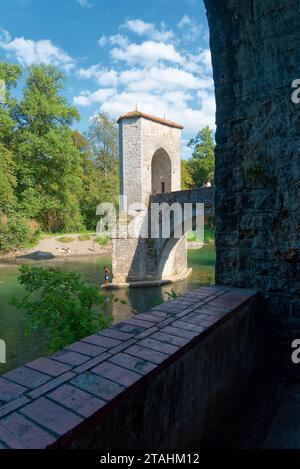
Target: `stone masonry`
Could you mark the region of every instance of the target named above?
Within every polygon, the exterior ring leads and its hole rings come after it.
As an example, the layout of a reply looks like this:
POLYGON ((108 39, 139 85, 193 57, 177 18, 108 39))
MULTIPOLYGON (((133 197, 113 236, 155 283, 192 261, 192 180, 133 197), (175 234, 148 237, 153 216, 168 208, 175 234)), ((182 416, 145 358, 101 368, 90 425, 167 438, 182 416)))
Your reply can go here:
POLYGON ((160 119, 137 111, 121 116, 118 121, 119 125, 119 153, 120 165, 121 195, 126 195, 128 199, 128 204, 135 203, 140 203, 147 206, 152 189, 151 184, 151 165, 154 154, 161 149, 167 153, 171 163, 171 191, 181 190, 181 162, 180 158, 181 144, 181 126, 165 119, 160 119))
POLYGON ((291 84, 294 79, 300 78, 300 4, 298 0, 223 0, 205 0, 209 24, 217 108, 216 185, 215 209, 217 226, 216 239, 217 258, 216 279, 221 284, 257 288, 264 292, 266 325, 265 342, 268 348, 267 358, 273 371, 289 370, 289 375, 295 377, 298 368, 291 364, 291 340, 300 336, 300 217, 299 208, 300 186, 300 168, 299 151, 300 119, 299 106, 291 101, 292 89, 291 84))
POLYGON ((0 448, 104 448, 187 448, 194 444, 201 447, 208 443, 220 426, 223 415, 227 414, 239 394, 251 379, 256 365, 259 346, 257 339, 257 293, 253 291, 216 286, 199 288, 175 300, 155 307, 146 313, 137 314, 123 322, 72 344, 49 357, 35 360, 0 377, 0 448))
MULTIPOLYGON (((126 196, 128 208, 132 204, 140 204, 139 209, 144 208, 143 215, 146 220, 149 215, 148 209, 150 194, 159 193, 163 186, 166 192, 179 191, 181 187, 181 168, 180 151, 182 126, 171 121, 154 116, 135 111, 119 117, 120 194, 126 196)), ((175 242, 171 241, 163 254, 163 247, 166 243, 165 239, 142 238, 138 232, 137 236, 129 235, 125 238, 121 239, 117 237, 112 241, 113 284, 118 286, 130 283, 156 281, 180 276, 185 279, 187 272, 186 240, 184 236, 175 242)), ((121 206, 121 210, 125 210, 125 205, 121 206)))

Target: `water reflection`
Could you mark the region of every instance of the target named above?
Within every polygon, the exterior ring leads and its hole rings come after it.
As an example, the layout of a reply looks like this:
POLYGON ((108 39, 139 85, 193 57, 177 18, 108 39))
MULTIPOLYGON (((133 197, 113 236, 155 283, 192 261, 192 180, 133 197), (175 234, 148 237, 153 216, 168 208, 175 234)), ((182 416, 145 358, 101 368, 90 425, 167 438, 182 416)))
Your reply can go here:
MULTIPOLYGON (((37 261, 28 259, 7 259, 4 267, 0 267, 0 338, 6 340, 7 352, 7 365, 0 364, 0 374, 23 364, 40 356, 48 353, 47 343, 48 339, 46 332, 40 331, 25 337, 24 332, 27 324, 25 315, 8 304, 11 296, 21 296, 22 288, 17 281, 19 265, 26 263, 34 265, 56 267, 66 271, 80 272, 87 281, 100 286, 103 282, 103 269, 105 265, 111 267, 111 260, 109 255, 82 256, 75 258, 68 257, 37 261)), ((165 291, 175 290, 178 296, 201 285, 214 283, 214 274, 215 254, 213 248, 205 248, 188 252, 189 267, 193 268, 192 274, 187 280, 163 287, 139 288, 112 291, 106 291, 109 312, 113 314, 114 323, 121 322, 137 312, 143 312, 166 299, 165 291), (126 304, 114 303, 113 297, 126 301, 126 304)))

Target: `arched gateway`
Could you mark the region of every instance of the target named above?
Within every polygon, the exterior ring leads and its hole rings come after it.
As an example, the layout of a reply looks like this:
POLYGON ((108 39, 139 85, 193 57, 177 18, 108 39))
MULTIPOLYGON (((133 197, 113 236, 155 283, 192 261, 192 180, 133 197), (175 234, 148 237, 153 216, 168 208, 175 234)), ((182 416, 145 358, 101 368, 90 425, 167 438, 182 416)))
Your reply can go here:
POLYGON ((152 183, 151 185, 153 194, 163 193, 167 192, 171 192, 171 188, 172 184, 171 185, 172 172, 171 161, 169 156, 165 150, 159 148, 154 154, 152 160, 151 168, 152 174, 152 183))

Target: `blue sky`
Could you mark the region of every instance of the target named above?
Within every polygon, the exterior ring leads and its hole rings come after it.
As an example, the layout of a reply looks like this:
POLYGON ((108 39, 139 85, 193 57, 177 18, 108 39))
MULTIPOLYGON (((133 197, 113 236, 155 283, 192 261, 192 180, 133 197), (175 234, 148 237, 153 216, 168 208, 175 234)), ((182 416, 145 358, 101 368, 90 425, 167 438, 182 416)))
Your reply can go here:
POLYGON ((188 156, 189 152, 185 147, 187 140, 205 125, 215 126, 215 108, 207 21, 202 0, 126 0, 0 0, 1 11, 0 22, 0 59, 27 65, 43 62, 55 64, 65 70, 67 76, 66 97, 80 111, 81 121, 75 126, 82 131, 87 130, 89 119, 99 111, 104 111, 114 118, 137 107, 140 110, 176 121, 184 125, 183 142, 183 156, 188 156))

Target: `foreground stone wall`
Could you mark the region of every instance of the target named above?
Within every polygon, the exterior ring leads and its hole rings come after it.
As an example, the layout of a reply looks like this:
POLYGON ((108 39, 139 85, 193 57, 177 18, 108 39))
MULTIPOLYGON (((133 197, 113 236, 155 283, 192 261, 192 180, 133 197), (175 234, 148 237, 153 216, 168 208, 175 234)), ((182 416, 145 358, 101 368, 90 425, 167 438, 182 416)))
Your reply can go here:
POLYGON ((299 32, 300 2, 291 0, 223 0, 205 0, 210 28, 212 56, 217 106, 216 189, 215 206, 217 225, 216 241, 217 255, 216 278, 221 284, 258 288, 263 291, 268 304, 266 330, 266 341, 268 345, 268 358, 272 359, 271 366, 279 371, 291 367, 292 374, 297 368, 290 363, 291 340, 300 336, 300 265, 299 261, 300 245, 300 222, 299 211, 300 177, 299 142, 300 121, 299 106, 291 103, 292 80, 300 77, 300 37, 299 32))
POLYGON ((138 314, 119 324, 72 344, 48 358, 40 358, 0 377, 0 448, 106 448, 187 448, 193 445, 203 448, 220 428, 224 416, 230 412, 232 406, 251 378, 258 360, 259 347, 258 294, 254 291, 216 286, 199 288, 175 300, 153 308, 147 313, 138 314))

